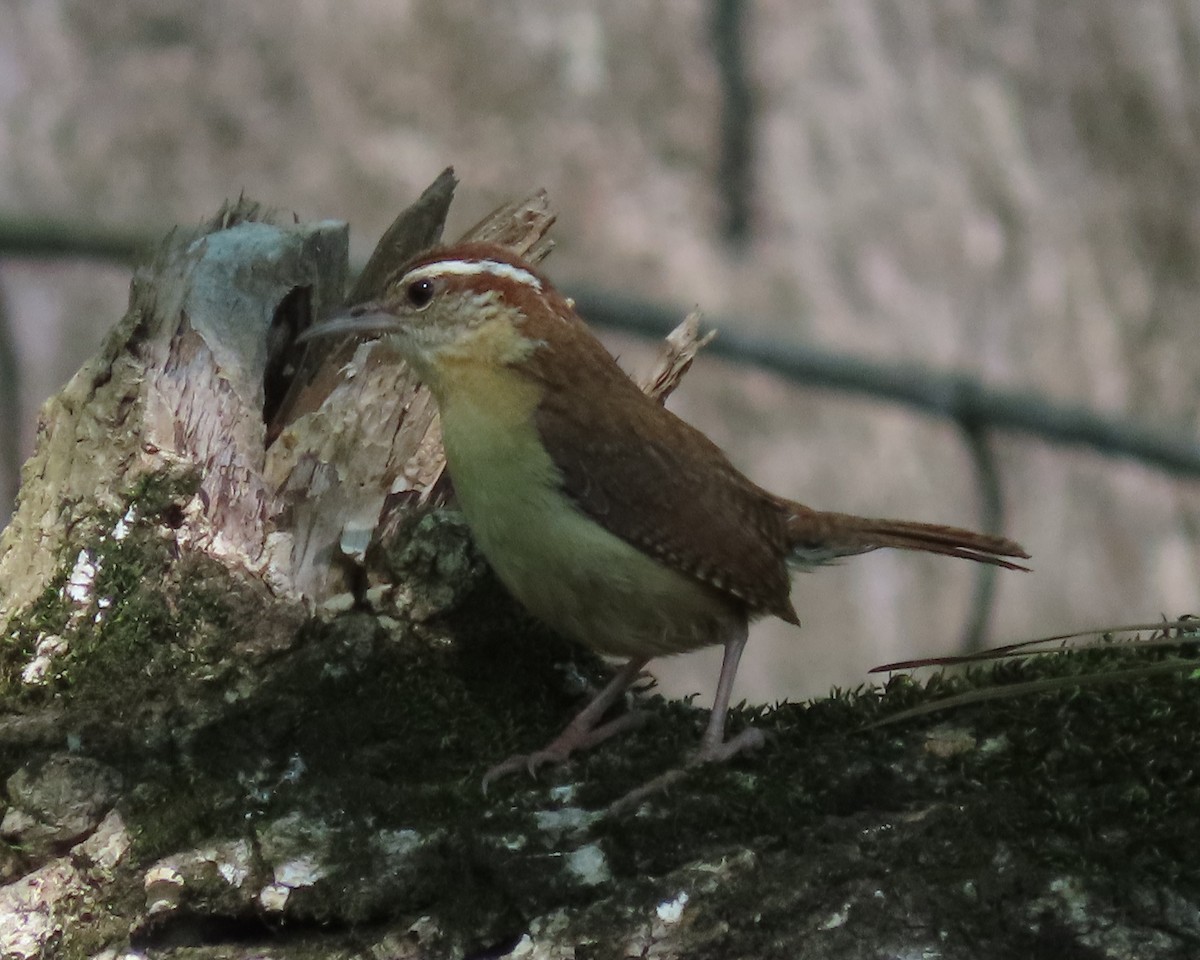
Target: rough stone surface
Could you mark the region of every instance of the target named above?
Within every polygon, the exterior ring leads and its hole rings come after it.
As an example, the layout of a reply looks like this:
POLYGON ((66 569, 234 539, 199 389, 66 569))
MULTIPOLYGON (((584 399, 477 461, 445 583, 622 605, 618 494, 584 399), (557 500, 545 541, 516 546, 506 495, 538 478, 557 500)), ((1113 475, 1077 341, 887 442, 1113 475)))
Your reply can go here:
POLYGON ((35 856, 89 834, 96 828, 120 792, 121 778, 114 770, 85 757, 56 755, 37 767, 23 766, 10 776, 7 782, 7 791, 10 804, 0 825, 0 837, 35 856))

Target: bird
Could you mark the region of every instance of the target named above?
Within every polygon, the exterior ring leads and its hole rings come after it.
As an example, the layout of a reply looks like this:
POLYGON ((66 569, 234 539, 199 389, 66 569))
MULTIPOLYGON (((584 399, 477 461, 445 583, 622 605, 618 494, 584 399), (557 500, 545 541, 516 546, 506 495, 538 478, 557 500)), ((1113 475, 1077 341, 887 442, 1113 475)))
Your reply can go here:
POLYGON ((428 250, 392 273, 377 297, 312 326, 301 339, 340 334, 380 336, 407 361, 432 393, 439 410, 447 466, 456 500, 480 550, 508 591, 537 618, 571 640, 623 662, 612 678, 547 746, 494 765, 484 777, 484 787, 508 773, 560 763, 634 725, 635 712, 604 719, 651 659, 721 644, 725 653, 707 726, 686 767, 727 760, 764 740, 753 726, 728 739, 725 728, 732 687, 751 621, 769 616, 800 626, 790 595, 791 573, 883 547, 960 557, 1017 571, 1028 555, 1016 541, 951 526, 865 517, 814 509, 765 490, 744 475, 706 435, 643 393, 546 276, 523 258, 494 243, 468 242, 428 250))

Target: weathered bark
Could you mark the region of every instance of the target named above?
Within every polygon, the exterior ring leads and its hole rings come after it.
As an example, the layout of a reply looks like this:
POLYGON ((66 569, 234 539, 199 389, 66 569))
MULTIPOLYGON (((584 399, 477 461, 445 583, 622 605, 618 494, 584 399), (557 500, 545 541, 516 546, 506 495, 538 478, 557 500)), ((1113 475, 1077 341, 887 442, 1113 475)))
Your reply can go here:
MULTIPOLYGON (((195 235, 173 235, 152 266, 134 277, 128 313, 109 335, 101 351, 42 410, 36 452, 24 468, 19 506, 0 543, 0 580, 4 585, 0 624, 26 608, 73 563, 77 581, 89 576, 86 551, 67 557, 67 546, 105 534, 131 506, 130 492, 150 478, 180 489, 172 505, 188 515, 173 525, 174 537, 199 551, 231 560, 287 593, 288 581, 280 572, 282 545, 271 540, 268 526, 277 512, 275 496, 263 479, 262 381, 274 309, 294 287, 307 286, 315 303, 329 305, 340 295, 346 268, 346 230, 344 224, 319 224, 283 229, 268 224, 254 204, 239 202, 195 235)), ((131 514, 126 521, 161 519, 131 514)))
MULTIPOLYGON (((0 851, 0 955, 18 957, 409 957, 1153 957, 1186 956, 1200 944, 1200 857, 1188 839, 1200 824, 1200 787, 1193 771, 1200 739, 1194 683, 1179 674, 976 706, 950 726, 927 719, 865 732, 863 723, 969 680, 913 685, 735 716, 775 734, 767 750, 726 770, 700 771, 627 818, 601 818, 604 805, 687 754, 704 711, 650 699, 644 728, 563 770, 479 792, 481 771, 507 753, 537 745, 563 720, 599 667, 528 621, 495 584, 453 510, 435 509, 441 472, 432 407, 380 345, 336 344, 321 364, 289 353, 297 329, 343 300, 346 232, 342 224, 282 225, 243 201, 192 235, 175 235, 133 285, 130 309, 102 350, 47 407, 16 515, 1 544, 0 771, 8 785, 0 851)), ((452 184, 442 179, 389 237, 353 295, 369 295, 409 251, 436 238, 452 184)), ((476 228, 540 257, 550 216, 537 196, 476 228)), ((694 321, 646 384, 668 392, 699 345, 694 321)), ((1042 671, 1106 670, 1134 653, 1048 660, 1042 671)))

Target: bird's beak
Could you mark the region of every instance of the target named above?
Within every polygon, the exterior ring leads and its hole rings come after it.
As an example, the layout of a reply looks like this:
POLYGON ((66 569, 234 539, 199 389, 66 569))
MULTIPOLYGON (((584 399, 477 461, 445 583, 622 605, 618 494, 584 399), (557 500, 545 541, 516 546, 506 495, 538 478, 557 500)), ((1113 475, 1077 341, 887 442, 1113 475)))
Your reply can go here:
POLYGON ((354 306, 308 328, 297 339, 297 343, 305 343, 321 337, 349 334, 357 335, 368 334, 381 334, 395 331, 399 325, 395 316, 384 309, 381 303, 372 301, 354 306))

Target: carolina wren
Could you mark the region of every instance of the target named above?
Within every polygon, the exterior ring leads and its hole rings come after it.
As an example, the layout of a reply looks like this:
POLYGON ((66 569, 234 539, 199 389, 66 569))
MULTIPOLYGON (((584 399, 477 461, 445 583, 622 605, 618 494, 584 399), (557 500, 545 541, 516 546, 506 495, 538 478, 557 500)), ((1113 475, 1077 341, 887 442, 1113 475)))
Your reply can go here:
POLYGON ((346 332, 384 334, 428 386, 439 405, 447 463, 457 499, 481 550, 512 594, 550 627, 598 651, 627 660, 608 685, 545 749, 494 766, 485 778, 564 759, 628 726, 628 716, 603 724, 603 716, 651 658, 723 643, 724 659, 709 723, 693 763, 727 758, 759 741, 753 729, 727 741, 723 732, 733 681, 751 620, 768 614, 799 625, 790 598, 789 567, 809 567, 883 547, 918 550, 1024 570, 1004 557, 1028 557, 1014 541, 951 527, 818 511, 767 492, 745 477, 708 438, 648 397, 630 380, 557 290, 535 268, 496 245, 468 243, 428 252, 398 271, 381 296, 313 328, 304 338, 346 332))

